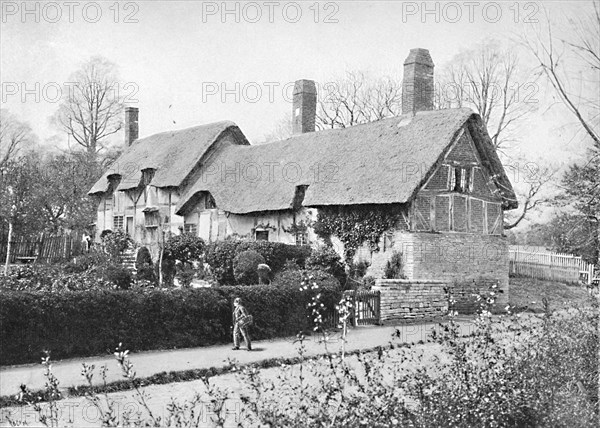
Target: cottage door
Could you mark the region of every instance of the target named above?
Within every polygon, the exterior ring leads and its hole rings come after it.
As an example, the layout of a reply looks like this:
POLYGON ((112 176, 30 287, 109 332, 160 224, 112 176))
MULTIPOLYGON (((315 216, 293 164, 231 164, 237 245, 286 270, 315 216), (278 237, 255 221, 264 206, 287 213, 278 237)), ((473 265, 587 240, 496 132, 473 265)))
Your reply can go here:
POLYGON ((201 211, 199 218, 199 236, 206 242, 210 242, 211 228, 211 211, 201 211))
POLYGON ((130 235, 131 236, 133 236, 133 231, 134 227, 133 222, 133 218, 132 216, 128 216, 127 218, 126 216, 126 233, 130 235))

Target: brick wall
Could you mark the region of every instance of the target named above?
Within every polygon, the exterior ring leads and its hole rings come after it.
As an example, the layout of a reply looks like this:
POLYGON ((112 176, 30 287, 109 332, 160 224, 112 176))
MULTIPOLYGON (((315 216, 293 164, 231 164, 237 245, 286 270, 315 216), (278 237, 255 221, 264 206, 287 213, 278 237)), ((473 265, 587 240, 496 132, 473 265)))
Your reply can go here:
POLYGON ((371 289, 380 291, 380 319, 382 323, 401 320, 420 319, 429 319, 439 317, 446 314, 448 310, 448 300, 446 292, 447 285, 444 281, 421 280, 404 280, 378 279, 375 286, 371 289))
POLYGON ((404 260, 404 274, 409 279, 444 281, 452 288, 457 304, 457 310, 463 313, 472 312, 477 306, 471 294, 489 291, 492 285, 498 284, 497 307, 504 307, 508 302, 509 285, 508 280, 508 244, 505 238, 495 235, 483 235, 467 233, 417 233, 398 232, 393 235, 393 245, 390 249, 373 254, 372 263, 366 274, 381 279, 387 261, 395 251, 402 252, 404 260))

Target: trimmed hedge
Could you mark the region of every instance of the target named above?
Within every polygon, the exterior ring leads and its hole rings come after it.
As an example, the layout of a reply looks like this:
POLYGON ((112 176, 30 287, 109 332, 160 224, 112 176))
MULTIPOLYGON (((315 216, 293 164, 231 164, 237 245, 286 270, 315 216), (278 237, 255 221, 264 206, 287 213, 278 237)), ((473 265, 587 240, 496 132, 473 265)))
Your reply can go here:
POLYGON ((299 246, 286 244, 277 242, 257 241, 234 239, 227 239, 222 241, 218 241, 211 243, 206 247, 205 260, 211 267, 218 283, 224 285, 231 285, 236 284, 234 272, 234 260, 237 255, 247 250, 256 251, 265 259, 265 263, 271 268, 272 272, 280 272, 288 260, 292 260, 302 268, 304 267, 307 259, 311 254, 312 250, 310 246, 299 246))
MULTIPOLYGON (((38 362, 43 349, 51 350, 53 359, 88 356, 110 353, 119 342, 132 351, 196 347, 229 342, 231 338, 231 313, 233 299, 239 296, 256 321, 250 331, 253 339, 266 339, 296 334, 299 330, 310 331, 307 307, 310 297, 306 292, 300 292, 300 281, 291 281, 285 286, 280 285, 234 286, 192 289, 144 290, 90 290, 56 293, 37 291, 4 291, 0 308, 0 335, 2 339, 0 358, 2 365, 38 362)), ((341 296, 339 284, 331 277, 324 275, 323 279, 315 278, 321 286, 322 299, 331 311, 341 296)))

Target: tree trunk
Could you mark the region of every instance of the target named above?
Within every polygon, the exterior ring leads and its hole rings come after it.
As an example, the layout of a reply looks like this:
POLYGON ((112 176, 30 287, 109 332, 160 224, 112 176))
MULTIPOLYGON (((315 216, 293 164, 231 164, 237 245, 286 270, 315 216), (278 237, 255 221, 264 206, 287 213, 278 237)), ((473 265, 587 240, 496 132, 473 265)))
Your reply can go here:
POLYGON ((7 250, 5 263, 4 270, 4 276, 8 275, 8 271, 11 254, 12 245, 11 244, 13 229, 13 222, 11 219, 9 222, 9 226, 7 242, 7 250))

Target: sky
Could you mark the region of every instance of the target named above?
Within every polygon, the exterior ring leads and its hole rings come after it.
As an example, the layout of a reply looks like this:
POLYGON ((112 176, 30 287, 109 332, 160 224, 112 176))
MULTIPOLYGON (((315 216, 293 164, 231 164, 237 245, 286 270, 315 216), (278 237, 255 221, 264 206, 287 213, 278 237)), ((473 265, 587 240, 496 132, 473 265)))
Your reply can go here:
MULTIPOLYGON (((233 120, 252 142, 259 142, 291 111, 290 84, 303 78, 325 83, 351 70, 360 70, 376 76, 401 76, 403 62, 412 47, 428 48, 438 71, 458 53, 490 38, 506 40, 527 30, 547 12, 552 18, 585 16, 591 9, 592 1, 500 2, 432 2, 390 1, 298 2, 106 1, 38 2, 0 1, 0 78, 2 85, 1 106, 30 124, 43 144, 65 144, 67 138, 49 120, 58 107, 58 89, 84 61, 95 55, 106 57, 118 66, 121 92, 128 104, 140 108, 140 136, 222 120, 233 120)), ((526 124, 519 146, 512 153, 534 161, 564 164, 583 157, 587 142, 574 133, 573 120, 565 110, 554 104, 551 88, 541 81, 536 83, 539 108, 526 124)), ((115 134, 114 143, 122 142, 123 134, 115 134)), ((523 68, 530 64, 529 58, 522 58, 523 68)))

